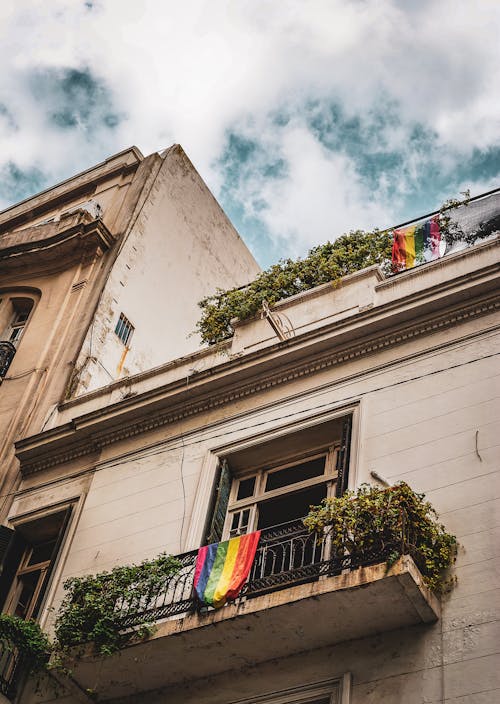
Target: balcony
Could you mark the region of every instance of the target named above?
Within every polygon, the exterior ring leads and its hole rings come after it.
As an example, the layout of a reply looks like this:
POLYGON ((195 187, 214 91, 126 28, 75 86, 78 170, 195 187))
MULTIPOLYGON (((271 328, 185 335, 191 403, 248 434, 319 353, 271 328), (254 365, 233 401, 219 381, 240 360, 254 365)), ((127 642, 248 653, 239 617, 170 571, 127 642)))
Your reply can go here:
POLYGON ((12 342, 8 341, 0 341, 0 382, 5 376, 16 352, 16 349, 12 342))
POLYGON ((422 576, 410 555, 404 555, 387 571, 385 560, 395 545, 388 545, 384 554, 353 554, 337 557, 330 554, 329 541, 320 542, 304 528, 300 520, 263 531, 252 570, 246 585, 238 600, 218 610, 198 606, 193 597, 192 586, 197 550, 179 556, 182 566, 176 575, 168 579, 156 593, 141 597, 139 617, 136 602, 132 617, 129 604, 116 602, 124 628, 144 622, 156 622, 156 631, 149 639, 127 647, 119 655, 102 659, 93 655, 90 646, 73 669, 73 677, 81 688, 98 689, 100 701, 167 686, 184 680, 208 676, 263 661, 407 626, 435 621, 439 615, 439 602, 425 585, 422 576))

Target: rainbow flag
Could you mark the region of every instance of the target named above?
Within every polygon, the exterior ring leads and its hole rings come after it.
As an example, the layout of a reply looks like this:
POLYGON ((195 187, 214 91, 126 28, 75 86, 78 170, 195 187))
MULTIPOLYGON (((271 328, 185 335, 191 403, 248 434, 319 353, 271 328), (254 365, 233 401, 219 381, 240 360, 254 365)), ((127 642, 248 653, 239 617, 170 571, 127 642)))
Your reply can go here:
POLYGON ((201 547, 198 552, 195 568, 194 583, 194 589, 200 601, 216 608, 223 606, 228 600, 234 600, 239 594, 247 578, 254 559, 257 546, 260 536, 260 530, 250 534, 239 536, 226 541, 201 547))
POLYGON ((438 220, 434 218, 419 224, 399 229, 394 231, 394 238, 392 250, 392 264, 395 271, 411 268, 418 264, 437 259, 440 255, 440 248, 441 234, 438 220))

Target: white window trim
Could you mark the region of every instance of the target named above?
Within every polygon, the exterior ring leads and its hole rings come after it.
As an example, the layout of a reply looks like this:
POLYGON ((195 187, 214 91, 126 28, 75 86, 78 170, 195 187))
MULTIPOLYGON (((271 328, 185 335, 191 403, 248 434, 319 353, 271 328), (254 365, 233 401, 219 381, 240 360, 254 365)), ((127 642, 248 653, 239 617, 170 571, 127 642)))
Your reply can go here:
POLYGON ((346 673, 340 677, 323 681, 313 684, 299 686, 273 693, 270 693, 242 700, 233 701, 232 704, 307 704, 316 700, 321 697, 325 697, 330 695, 331 704, 350 704, 351 696, 351 686, 352 678, 351 673, 346 673))
POLYGON ((353 489, 357 486, 358 466, 358 459, 360 452, 360 401, 356 400, 347 406, 340 406, 331 409, 321 414, 311 415, 298 421, 263 432, 254 434, 235 443, 220 445, 208 451, 204 457, 199 482, 194 501, 193 510, 187 534, 180 550, 185 551, 197 549, 202 542, 205 528, 208 508, 212 497, 216 474, 222 458, 232 453, 251 448, 273 439, 283 437, 289 434, 308 429, 320 424, 348 415, 352 415, 352 430, 348 488, 353 489))
POLYGON ((258 519, 258 505, 263 502, 312 487, 324 484, 326 485, 327 496, 332 497, 338 474, 336 468, 336 459, 339 446, 333 445, 328 449, 318 453, 313 447, 311 453, 292 461, 289 459, 283 463, 260 467, 250 473, 246 473, 233 480, 223 533, 223 540, 229 539, 233 514, 240 512, 248 508, 250 512, 248 527, 249 533, 256 529, 256 523, 258 519), (323 474, 301 481, 289 484, 274 490, 265 491, 265 487, 267 476, 276 471, 299 465, 301 463, 320 458, 325 457, 325 468, 323 474), (244 499, 236 500, 240 480, 255 476, 255 487, 253 496, 244 499))

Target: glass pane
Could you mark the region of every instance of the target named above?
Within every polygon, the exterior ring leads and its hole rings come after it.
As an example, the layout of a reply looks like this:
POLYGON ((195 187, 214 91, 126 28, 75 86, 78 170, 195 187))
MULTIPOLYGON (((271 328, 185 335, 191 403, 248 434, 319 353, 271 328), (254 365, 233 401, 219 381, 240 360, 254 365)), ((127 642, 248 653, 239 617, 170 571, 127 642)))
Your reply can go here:
POLYGON ((259 512, 258 529, 267 528, 303 518, 308 512, 311 505, 318 505, 324 497, 326 499, 327 489, 326 484, 319 484, 319 485, 284 495, 277 498, 259 503, 259 512))
POLYGON ((28 562, 29 566, 45 562, 50 560, 56 543, 56 539, 34 546, 28 562))
POLYGON ((292 466, 284 469, 269 473, 266 480, 266 486, 265 490, 269 491, 287 486, 304 480, 323 475, 325 467, 325 456, 320 458, 292 466))
POLYGON ((238 528, 239 522, 239 518, 240 514, 238 513, 234 513, 236 514, 233 514, 231 526, 231 530, 234 530, 238 528))
POLYGON ((242 516, 241 527, 246 529, 248 525, 249 521, 250 509, 246 509, 242 512, 242 516))
POLYGON ((254 493, 255 483, 255 476, 247 479, 241 480, 238 487, 237 500, 243 499, 251 497, 254 493))
POLYGON ((21 585, 21 591, 15 610, 15 615, 21 618, 25 618, 28 612, 41 575, 40 571, 37 570, 27 574, 19 578, 21 585))

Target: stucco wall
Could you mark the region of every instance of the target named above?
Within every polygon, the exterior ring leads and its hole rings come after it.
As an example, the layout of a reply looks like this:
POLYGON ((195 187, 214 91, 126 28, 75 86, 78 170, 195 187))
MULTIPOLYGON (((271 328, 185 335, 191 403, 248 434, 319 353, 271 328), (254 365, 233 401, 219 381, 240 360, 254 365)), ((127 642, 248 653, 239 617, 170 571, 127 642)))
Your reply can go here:
MULTIPOLYGON (((403 479, 418 491, 424 491, 448 529, 456 534, 461 545, 456 566, 457 586, 443 601, 443 616, 435 625, 420 626, 307 653, 152 694, 134 698, 132 702, 227 704, 238 699, 353 672, 352 704, 416 704, 446 702, 457 704, 493 704, 500 690, 498 647, 500 600, 498 546, 500 535, 499 476, 500 392, 498 369, 498 316, 487 314, 463 317, 448 327, 430 326, 427 333, 383 349, 261 391, 233 403, 104 447, 97 458, 90 457, 46 472, 44 481, 87 467, 96 467, 69 550, 65 553, 61 570, 63 578, 108 569, 119 563, 138 561, 164 551, 178 553, 198 546, 209 500, 207 475, 214 470, 210 457, 262 434, 339 409, 356 409, 350 481, 352 487, 370 480, 373 469, 393 483, 403 479)), ((19 499, 14 511, 25 512, 44 499, 40 492, 19 499)), ((29 477, 25 486, 41 483, 41 477, 29 477)), ((62 595, 58 588, 53 601, 56 606, 62 595)))
POLYGON ((229 288, 247 283, 255 277, 259 268, 250 252, 180 147, 175 145, 165 153, 158 173, 139 212, 133 216, 128 234, 108 280, 79 361, 80 365, 89 357, 75 395, 109 384, 113 380, 151 368, 196 350, 200 345, 199 336, 193 334, 199 315, 198 301, 218 288, 229 288), (114 332, 121 312, 136 327, 127 349, 114 332))

